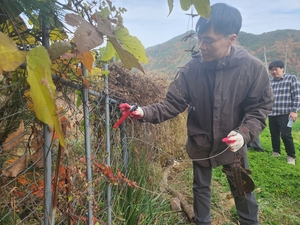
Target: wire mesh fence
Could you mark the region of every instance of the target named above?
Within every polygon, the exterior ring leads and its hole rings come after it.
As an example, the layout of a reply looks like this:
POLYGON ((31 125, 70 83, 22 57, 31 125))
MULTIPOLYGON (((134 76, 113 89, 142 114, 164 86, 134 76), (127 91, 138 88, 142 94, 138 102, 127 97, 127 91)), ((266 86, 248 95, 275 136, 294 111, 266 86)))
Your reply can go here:
POLYGON ((111 172, 106 167, 108 153, 106 149, 109 143, 111 149, 115 149, 110 153, 110 160, 111 168, 119 168, 123 170, 122 166, 123 158, 120 135, 120 131, 116 129, 110 129, 110 136, 106 139, 107 133, 105 129, 107 123, 111 124, 119 118, 119 110, 116 101, 109 100, 109 122, 105 117, 105 96, 100 92, 94 91, 97 95, 91 95, 86 106, 79 98, 78 91, 71 87, 57 83, 58 94, 57 100, 62 126, 65 133, 66 147, 61 147, 55 133, 49 128, 51 143, 48 151, 44 151, 44 125, 37 120, 30 108, 30 104, 20 82, 13 85, 1 85, 1 148, 1 164, 2 172, 0 176, 1 187, 0 200, 1 198, 0 224, 43 224, 44 220, 45 188, 45 176, 44 172, 47 155, 51 155, 51 181, 52 201, 57 207, 55 211, 55 224, 67 224, 69 219, 74 224, 83 224, 87 223, 88 211, 87 202, 89 185, 86 178, 87 168, 87 161, 86 142, 90 142, 91 150, 91 158, 93 198, 93 212, 97 212, 94 217, 100 220, 105 220, 107 205, 106 189, 107 181, 104 174, 111 172), (86 136, 85 123, 89 124, 89 136, 86 136), (83 107, 87 107, 89 116, 85 118, 83 107), (10 147, 10 142, 18 142, 18 146, 10 147))
MULTIPOLYGON (((170 120, 161 125, 156 125, 134 122, 122 123, 118 129, 111 128, 120 117, 119 102, 125 100, 117 97, 126 95, 126 91, 116 85, 109 84, 109 90, 105 86, 103 77, 96 82, 90 82, 90 86, 88 98, 84 97, 84 84, 79 82, 69 82, 57 76, 53 76, 57 92, 56 102, 66 143, 64 147, 59 145, 57 134, 49 127, 42 123, 37 119, 27 92, 28 88, 22 79, 12 85, 7 83, 7 77, 2 77, 0 88, 0 144, 1 148, 0 157, 1 168, 0 183, 1 188, 0 197, 0 224, 97 224, 113 224, 126 224, 113 209, 117 207, 122 212, 128 210, 127 202, 119 203, 120 196, 124 195, 124 187, 139 185, 130 180, 126 176, 138 172, 127 169, 129 164, 136 164, 140 157, 146 158, 162 167, 175 158, 184 157, 184 135, 181 139, 177 133, 184 133, 185 124, 179 124, 170 120), (144 156, 139 153, 143 148, 144 156), (178 148, 175 156, 173 152, 178 148), (46 138, 50 140, 48 144, 46 138)), ((116 84, 116 78, 122 79, 122 83, 132 89, 136 89, 132 81, 136 81, 146 93, 139 92, 141 96, 149 96, 154 101, 161 96, 162 90, 158 91, 157 87, 147 81, 140 81, 134 75, 131 81, 115 66, 111 66, 109 80, 116 84)), ((127 95, 137 96, 136 92, 127 95)))

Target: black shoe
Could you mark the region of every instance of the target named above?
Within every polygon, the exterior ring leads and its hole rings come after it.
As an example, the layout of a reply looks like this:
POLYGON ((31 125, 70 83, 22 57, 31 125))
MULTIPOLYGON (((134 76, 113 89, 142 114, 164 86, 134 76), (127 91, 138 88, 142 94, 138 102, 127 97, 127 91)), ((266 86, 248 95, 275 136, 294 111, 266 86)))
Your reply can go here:
POLYGON ((254 150, 260 152, 264 152, 264 149, 260 148, 253 148, 254 150))

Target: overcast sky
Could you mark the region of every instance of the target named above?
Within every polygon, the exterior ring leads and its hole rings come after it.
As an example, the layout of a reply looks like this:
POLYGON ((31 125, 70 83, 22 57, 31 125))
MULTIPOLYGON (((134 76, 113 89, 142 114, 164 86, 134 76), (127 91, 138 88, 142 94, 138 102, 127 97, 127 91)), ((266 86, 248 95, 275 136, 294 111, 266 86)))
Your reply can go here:
MULTIPOLYGON (((190 30, 195 29, 195 25, 199 17, 194 17, 193 21, 186 13, 191 13, 191 9, 187 11, 183 11, 179 5, 180 0, 174 0, 174 7, 172 13, 168 16, 169 11, 168 4, 168 0, 111 0, 116 7, 123 7, 127 9, 127 12, 123 14, 124 22, 124 26, 127 27, 131 35, 136 36, 146 48, 163 43, 190 30)), ((300 30, 300 0, 215 0, 211 0, 210 3, 224 2, 239 9, 243 18, 243 24, 241 30, 242 31, 254 34, 259 34, 280 29, 293 29, 300 30)), ((193 8, 193 13, 197 13, 196 12, 193 8)))

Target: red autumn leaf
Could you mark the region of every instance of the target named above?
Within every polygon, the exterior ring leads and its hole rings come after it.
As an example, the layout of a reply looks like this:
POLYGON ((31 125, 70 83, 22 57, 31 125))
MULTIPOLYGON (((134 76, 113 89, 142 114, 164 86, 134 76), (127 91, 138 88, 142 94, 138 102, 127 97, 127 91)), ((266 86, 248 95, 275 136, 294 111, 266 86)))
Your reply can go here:
POLYGON ((105 167, 104 165, 103 167, 103 165, 99 163, 95 163, 95 165, 100 171, 104 171, 105 167))
POLYGON ((121 182, 124 176, 125 175, 121 173, 119 169, 118 168, 117 176, 116 174, 116 179, 119 184, 120 186, 121 184, 121 182))
POLYGON ((106 166, 104 170, 104 175, 106 176, 107 180, 113 182, 114 184, 115 180, 115 179, 112 171, 110 167, 108 166, 106 166))
POLYGON ((22 175, 18 177, 17 180, 18 182, 25 186, 29 184, 29 183, 26 177, 24 176, 26 175, 22 175))
POLYGON ((138 189, 139 188, 136 182, 134 181, 130 184, 132 184, 132 186, 138 189))
POLYGON ((11 193, 15 196, 20 197, 24 197, 26 194, 24 192, 16 190, 15 190, 11 193))
POLYGON ((79 159, 80 162, 85 164, 86 162, 86 157, 84 155, 84 157, 79 159))
POLYGON ((77 69, 76 67, 75 74, 77 77, 78 77, 82 75, 82 70, 79 66, 77 69))
POLYGON ((63 190, 64 192, 65 190, 65 182, 66 181, 62 180, 60 181, 59 181, 58 185, 59 189, 63 190))
MULTIPOLYGON (((79 161, 85 164, 86 164, 86 159, 87 161, 86 156, 84 156, 84 157, 79 159, 79 161)), ((94 159, 94 156, 91 156, 91 161, 95 160, 94 159)))
POLYGON ((44 196, 44 184, 42 180, 40 180, 39 183, 39 185, 38 185, 35 183, 32 184, 29 188, 32 193, 33 194, 40 198, 43 198, 44 196))
POLYGON ((60 118, 61 123, 66 125, 66 127, 71 128, 69 120, 64 116, 60 118))

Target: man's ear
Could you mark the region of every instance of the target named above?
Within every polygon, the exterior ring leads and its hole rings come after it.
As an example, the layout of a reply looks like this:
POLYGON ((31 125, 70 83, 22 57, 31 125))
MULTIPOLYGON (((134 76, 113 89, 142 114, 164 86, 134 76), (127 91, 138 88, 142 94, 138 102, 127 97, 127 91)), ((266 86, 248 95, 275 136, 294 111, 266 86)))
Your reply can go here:
POLYGON ((237 35, 235 34, 231 34, 228 40, 229 40, 229 44, 232 45, 234 44, 237 38, 237 35))

